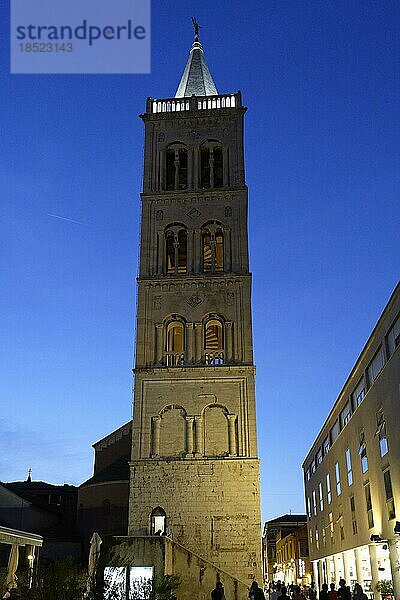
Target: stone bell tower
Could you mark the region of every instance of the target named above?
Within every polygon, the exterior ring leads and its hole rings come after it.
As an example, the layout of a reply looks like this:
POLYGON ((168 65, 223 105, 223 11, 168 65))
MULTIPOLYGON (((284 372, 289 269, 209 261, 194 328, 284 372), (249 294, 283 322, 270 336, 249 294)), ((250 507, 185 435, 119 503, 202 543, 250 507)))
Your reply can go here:
POLYGON ((141 117, 145 125, 145 140, 142 215, 136 342, 133 436, 130 485, 129 536, 163 534, 246 583, 261 576, 261 544, 259 462, 257 452, 251 313, 251 277, 248 258, 247 191, 244 172, 243 121, 245 112, 240 93, 218 94, 205 60, 196 22, 195 36, 186 67, 174 99, 147 99, 146 112, 141 117))

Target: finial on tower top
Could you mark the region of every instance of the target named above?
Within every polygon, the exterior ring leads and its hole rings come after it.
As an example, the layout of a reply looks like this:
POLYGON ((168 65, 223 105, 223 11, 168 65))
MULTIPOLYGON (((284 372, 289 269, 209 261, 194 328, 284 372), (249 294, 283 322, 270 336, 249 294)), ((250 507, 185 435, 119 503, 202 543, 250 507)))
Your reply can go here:
POLYGON ((194 28, 195 40, 198 40, 199 30, 200 27, 198 23, 197 22, 195 17, 192 17, 192 23, 194 28))

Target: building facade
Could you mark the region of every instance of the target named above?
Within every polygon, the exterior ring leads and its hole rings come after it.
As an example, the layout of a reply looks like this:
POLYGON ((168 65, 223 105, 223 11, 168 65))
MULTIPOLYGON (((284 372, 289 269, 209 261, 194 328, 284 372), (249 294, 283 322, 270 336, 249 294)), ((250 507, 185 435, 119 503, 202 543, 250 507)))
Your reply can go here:
POLYGON ((132 422, 129 421, 97 442, 93 446, 95 452, 93 476, 79 486, 78 501, 77 528, 82 539, 84 555, 88 553, 89 545, 93 532, 97 532, 100 536, 109 535, 123 535, 127 533, 128 521, 129 479, 130 475, 129 463, 132 443, 132 422))
POLYGON ((305 514, 286 514, 271 520, 266 521, 264 525, 262 542, 263 556, 263 568, 265 584, 281 579, 277 574, 277 538, 281 539, 302 527, 306 524, 307 519, 305 514))
POLYGON ((276 541, 276 558, 274 580, 296 585, 309 586, 312 580, 311 567, 309 558, 307 525, 305 524, 287 535, 279 531, 276 541))
POLYGON ((303 464, 309 537, 310 556, 313 563, 315 580, 318 584, 336 582, 343 577, 349 584, 360 583, 377 598, 376 584, 382 580, 392 580, 396 598, 400 598, 400 522, 400 461, 400 284, 398 284, 356 363, 303 464))
POLYGON ((251 278, 248 257, 247 207, 248 197, 244 171, 243 120, 246 109, 242 104, 240 93, 218 94, 196 33, 188 61, 175 97, 166 99, 148 99, 145 114, 141 115, 145 126, 145 143, 137 322, 129 518, 129 536, 168 535, 177 543, 245 582, 261 576, 261 540, 259 463, 257 451, 251 312, 251 278))

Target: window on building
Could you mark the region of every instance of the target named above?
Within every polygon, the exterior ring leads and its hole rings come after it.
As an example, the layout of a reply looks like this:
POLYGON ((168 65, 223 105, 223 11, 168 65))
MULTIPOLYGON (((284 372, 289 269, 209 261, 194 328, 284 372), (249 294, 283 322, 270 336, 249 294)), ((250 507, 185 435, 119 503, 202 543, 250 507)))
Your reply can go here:
POLYGON ((206 321, 204 331, 204 338, 205 360, 206 364, 224 364, 223 327, 222 322, 217 319, 210 319, 206 321))
POLYGON ((316 469, 316 467, 315 460, 313 460, 310 465, 310 470, 312 476, 315 473, 316 469))
POLYGON ((340 419, 342 429, 346 424, 347 424, 351 417, 351 404, 349 400, 340 414, 340 419))
POLYGON ((389 332, 387 336, 387 341, 388 355, 391 356, 400 344, 400 314, 395 321, 389 332))
POLYGON ((322 450, 322 446, 318 451, 316 455, 316 465, 319 466, 317 465, 321 464, 323 457, 322 450))
POLYGON ((331 484, 330 479, 330 475, 328 472, 326 475, 326 479, 327 497, 327 503, 330 504, 331 504, 332 499, 331 484))
POLYGON ((222 272, 224 268, 224 241, 222 228, 215 223, 212 223, 203 230, 202 236, 203 244, 203 268, 204 272, 222 272))
POLYGON ((330 443, 329 434, 325 439, 323 443, 323 451, 324 455, 328 454, 330 447, 330 443))
POLYGON ((341 488, 340 475, 340 471, 338 462, 336 462, 335 465, 335 470, 336 488, 337 496, 340 496, 341 494, 341 488))
POLYGON ((340 538, 340 539, 342 542, 345 538, 344 526, 343 515, 340 514, 338 518, 338 523, 340 538))
POLYGON ((372 502, 371 494, 370 485, 368 482, 364 487, 364 492, 366 504, 367 515, 368 521, 368 525, 369 529, 373 528, 374 526, 374 520, 372 502))
POLYGON ((200 175, 201 187, 202 189, 215 188, 219 188, 223 187, 223 159, 222 146, 215 142, 208 142, 200 148, 200 175))
POLYGON ((311 518, 312 514, 311 513, 311 504, 310 497, 307 497, 307 514, 308 518, 311 518))
POLYGON ((168 323, 166 331, 166 360, 167 366, 176 366, 183 363, 184 359, 184 348, 185 344, 184 333, 184 324, 180 321, 175 321, 175 320, 168 323))
POLYGON ((304 538, 305 539, 300 539, 299 543, 299 547, 300 557, 308 557, 308 540, 304 538))
POLYGON ((322 532, 322 542, 324 549, 326 546, 326 530, 324 525, 321 530, 322 532))
POLYGON ((174 227, 166 231, 166 262, 167 260, 166 269, 168 274, 175 274, 186 273, 187 269, 187 232, 183 229, 178 230, 178 226, 172 226, 174 227))
POLYGON ((394 519, 396 515, 393 494, 391 478, 390 469, 388 469, 383 472, 384 480, 385 493, 386 499, 387 514, 389 520, 394 519))
POLYGON ((337 420, 331 429, 330 432, 331 443, 333 444, 339 434, 339 423, 337 420))
POLYGON ((369 366, 367 370, 368 382, 369 386, 371 386, 378 376, 384 365, 384 354, 382 346, 381 346, 375 355, 369 366))
POLYGON ((109 499, 104 499, 102 503, 102 508, 103 516, 109 516, 111 513, 111 504, 109 499))
POLYGON ((329 514, 329 524, 330 538, 331 544, 334 544, 334 525, 333 514, 331 511, 329 514))
POLYGON ((57 505, 61 505, 61 498, 60 494, 55 493, 51 493, 50 495, 49 493, 49 498, 48 503, 50 504, 57 505))
POLYGON ((365 395, 365 384, 364 377, 362 377, 352 394, 352 396, 353 404, 354 408, 358 407, 362 401, 365 395))
POLYGON ((319 535, 317 527, 315 527, 315 541, 316 549, 319 550, 319 535))
POLYGON ((356 513, 355 504, 355 500, 354 496, 350 496, 350 507, 352 522, 352 527, 353 535, 357 534, 358 529, 357 526, 356 513))
POLYGON ((312 493, 313 509, 313 513, 315 517, 317 514, 317 507, 316 492, 314 489, 312 493))
POLYGON ((310 468, 307 468, 305 472, 305 480, 308 481, 310 480, 310 468))
POLYGON ((360 444, 358 453, 360 457, 361 461, 361 469, 363 474, 367 472, 368 470, 368 462, 366 445, 364 432, 361 432, 360 437, 360 444))
POLYGON ((182 147, 173 146, 166 150, 166 190, 182 190, 187 188, 188 158, 187 149, 182 147))
POLYGON ((324 506, 323 489, 322 484, 320 481, 318 485, 319 497, 319 504, 320 510, 321 512, 324 510, 324 506))
POLYGON ((351 455, 350 450, 348 447, 345 452, 346 464, 347 469, 347 473, 348 485, 351 486, 353 482, 353 475, 352 470, 351 455))
POLYGON ((388 444, 386 430, 386 423, 383 411, 379 411, 377 414, 377 427, 376 434, 378 437, 379 441, 380 453, 381 457, 385 456, 388 452, 388 444))

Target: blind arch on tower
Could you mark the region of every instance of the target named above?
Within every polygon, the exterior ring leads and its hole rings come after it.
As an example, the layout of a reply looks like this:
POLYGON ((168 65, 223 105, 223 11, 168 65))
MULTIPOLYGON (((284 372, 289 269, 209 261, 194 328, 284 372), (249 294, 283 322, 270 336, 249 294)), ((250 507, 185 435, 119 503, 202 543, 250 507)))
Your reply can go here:
POLYGON ((181 405, 168 405, 159 413, 160 419, 160 434, 159 455, 165 457, 175 457, 184 455, 186 451, 186 411, 181 405))
POLYGON ((214 403, 215 404, 210 404, 203 408, 202 414, 204 425, 204 454, 211 457, 224 456, 229 455, 229 426, 227 417, 229 413, 226 407, 220 404, 214 403))

